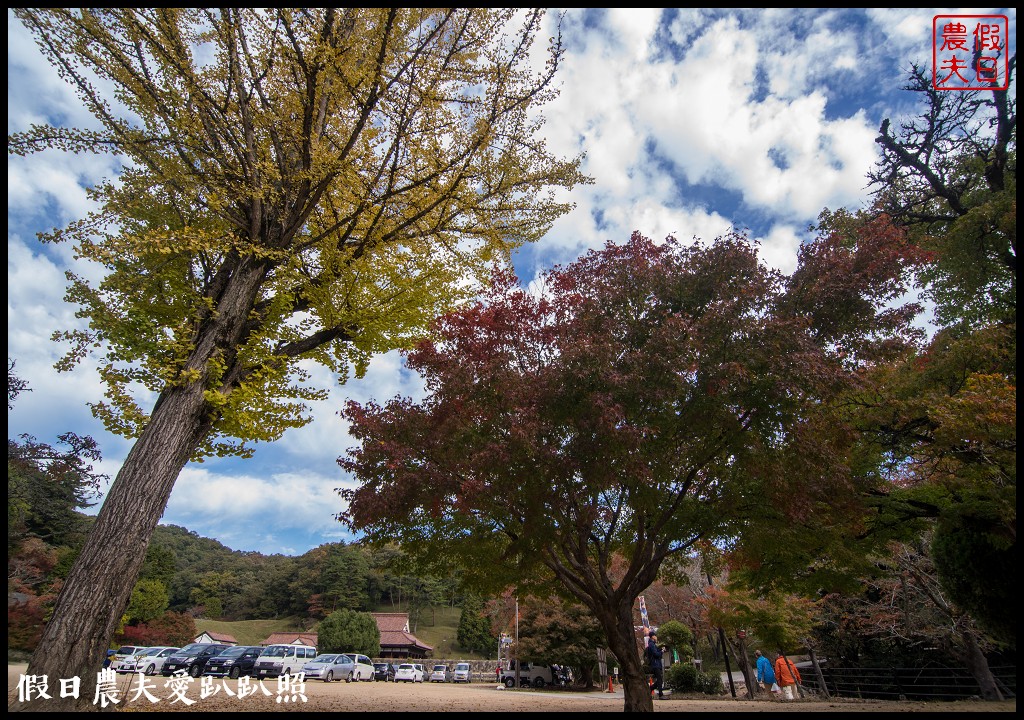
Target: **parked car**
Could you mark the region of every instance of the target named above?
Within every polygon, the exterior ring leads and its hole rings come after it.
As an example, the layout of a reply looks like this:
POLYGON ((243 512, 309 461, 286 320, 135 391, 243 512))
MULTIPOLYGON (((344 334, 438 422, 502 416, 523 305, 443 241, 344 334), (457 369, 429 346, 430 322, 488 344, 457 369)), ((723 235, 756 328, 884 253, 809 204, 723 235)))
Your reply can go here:
POLYGON ((472 680, 472 671, 470 663, 466 662, 461 662, 456 664, 453 673, 452 682, 457 683, 464 682, 469 684, 472 680))
POLYGON ((132 672, 125 669, 125 665, 130 659, 134 662, 134 656, 139 653, 145 650, 145 646, 127 646, 120 646, 110 658, 109 668, 114 670, 119 673, 132 672))
MULTIPOLYGON (((549 666, 539 664, 523 662, 520 666, 519 676, 521 687, 529 687, 542 688, 546 685, 553 684, 555 680, 554 674, 549 666)), ((516 673, 514 663, 510 662, 502 671, 501 681, 506 687, 511 688, 515 686, 516 673)))
POLYGON ((352 669, 347 677, 347 681, 371 681, 375 680, 375 673, 372 661, 368 656, 362 654, 352 653, 345 653, 352 661, 352 669))
POLYGON ((153 646, 145 649, 131 657, 122 665, 128 673, 142 673, 146 675, 155 675, 161 671, 166 659, 181 649, 176 647, 153 646))
POLYGON ((424 680, 424 674, 421 666, 410 663, 403 663, 399 665, 395 675, 395 682, 418 682, 422 683, 424 680))
POLYGON ((209 659, 204 670, 203 674, 213 676, 227 676, 234 679, 244 675, 250 677, 253 673, 256 661, 260 656, 264 648, 259 646, 231 646, 209 659))
POLYGON ((168 677, 177 672, 185 671, 192 677, 198 677, 202 674, 209 659, 215 656, 230 646, 226 644, 210 643, 192 643, 184 647, 166 659, 161 670, 161 675, 168 677))
POLYGON ((451 670, 447 665, 437 664, 433 666, 429 679, 432 682, 451 682, 452 678, 451 670))
POLYGON ((344 654, 319 654, 310 662, 306 663, 303 671, 306 679, 317 679, 327 682, 344 679, 349 680, 354 671, 354 667, 351 658, 344 654))
POLYGON ((374 672, 374 679, 378 681, 394 681, 397 668, 395 665, 389 662, 373 662, 374 672))
POLYGON ((283 675, 293 675, 303 671, 306 664, 314 660, 318 654, 315 647, 292 644, 274 644, 266 647, 256 663, 253 675, 260 679, 267 677, 277 677, 283 675))

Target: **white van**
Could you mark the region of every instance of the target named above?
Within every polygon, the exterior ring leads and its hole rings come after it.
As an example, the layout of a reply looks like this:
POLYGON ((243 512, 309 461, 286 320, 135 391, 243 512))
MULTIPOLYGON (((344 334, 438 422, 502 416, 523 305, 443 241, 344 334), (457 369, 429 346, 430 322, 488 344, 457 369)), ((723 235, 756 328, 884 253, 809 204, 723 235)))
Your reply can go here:
POLYGON ((277 677, 281 675, 295 675, 302 671, 307 663, 312 661, 317 655, 317 648, 304 645, 290 644, 278 644, 267 646, 257 660, 253 670, 253 675, 259 679, 267 677, 277 677))
MULTIPOLYGON (((554 683, 554 674, 549 666, 535 663, 521 662, 520 667, 519 678, 521 687, 529 687, 540 688, 554 683)), ((514 661, 509 661, 501 673, 501 681, 506 687, 511 688, 515 687, 516 674, 514 661)))

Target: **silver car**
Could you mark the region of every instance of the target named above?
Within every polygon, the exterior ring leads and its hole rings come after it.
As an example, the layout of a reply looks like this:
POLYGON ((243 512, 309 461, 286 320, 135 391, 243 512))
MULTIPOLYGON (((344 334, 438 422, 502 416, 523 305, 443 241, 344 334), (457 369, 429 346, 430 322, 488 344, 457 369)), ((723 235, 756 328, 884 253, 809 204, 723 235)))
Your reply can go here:
POLYGON ((354 668, 351 658, 343 654, 320 654, 306 664, 303 670, 306 679, 319 679, 325 682, 344 679, 348 682, 352 679, 354 668))
POLYGON ((438 664, 433 666, 431 673, 429 678, 430 682, 440 682, 444 683, 452 681, 452 674, 450 668, 446 665, 442 664, 438 664))
POLYGON ((466 662, 460 662, 455 665, 452 681, 456 683, 464 682, 469 684, 472 680, 472 671, 470 663, 466 662))

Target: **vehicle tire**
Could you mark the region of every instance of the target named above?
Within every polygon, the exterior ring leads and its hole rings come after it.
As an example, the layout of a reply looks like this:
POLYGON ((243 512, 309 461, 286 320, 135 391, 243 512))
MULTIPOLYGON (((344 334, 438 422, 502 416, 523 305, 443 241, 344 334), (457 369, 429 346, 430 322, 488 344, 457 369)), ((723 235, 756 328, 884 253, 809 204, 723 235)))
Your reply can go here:
POLYGON ((510 688, 514 688, 515 684, 515 679, 511 677, 504 679, 504 683, 505 687, 510 688))
POLYGON ((533 683, 534 688, 540 689, 545 686, 545 682, 543 678, 537 676, 533 683))
POLYGON ((332 669, 331 671, 329 671, 325 679, 325 682, 333 682, 334 678, 334 674, 332 669))
POLYGON ((238 667, 232 667, 228 674, 229 678, 234 679, 239 679, 241 672, 238 667))
POLYGON ((188 673, 191 677, 195 678, 200 676, 201 671, 198 665, 192 665, 189 669, 188 673))
POLYGON ((151 676, 156 674, 155 664, 151 664, 145 669, 144 674, 148 676, 151 676))

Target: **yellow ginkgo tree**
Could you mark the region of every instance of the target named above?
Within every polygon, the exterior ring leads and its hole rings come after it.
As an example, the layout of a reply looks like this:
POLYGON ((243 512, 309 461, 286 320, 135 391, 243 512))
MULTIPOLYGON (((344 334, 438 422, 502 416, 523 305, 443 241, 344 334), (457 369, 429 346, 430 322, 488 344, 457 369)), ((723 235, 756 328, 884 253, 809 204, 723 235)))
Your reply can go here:
POLYGON ((558 93, 554 81, 562 50, 557 36, 546 50, 532 47, 542 26, 542 11, 483 8, 427 9, 405 8, 38 8, 13 11, 97 123, 91 128, 32 126, 8 135, 9 153, 23 156, 45 149, 74 153, 114 153, 123 170, 91 189, 98 209, 43 239, 74 244, 77 257, 103 266, 101 281, 70 275, 69 297, 86 323, 58 335, 71 348, 60 367, 67 370, 91 351, 100 353, 107 398, 93 407, 110 431, 135 439, 28 667, 30 674, 82 679, 81 699, 53 698, 45 708, 91 707, 96 671, 129 598, 144 555, 124 550, 123 538, 148 541, 184 464, 213 454, 250 454, 252 442, 277 440, 286 429, 309 422, 307 402, 327 392, 310 384, 304 369, 313 360, 345 379, 351 367, 358 373, 374 354, 410 345, 434 316, 465 298, 486 268, 521 244, 536 240, 570 207, 557 192, 590 180, 579 173, 580 158, 557 158, 545 146, 540 109, 558 93))

